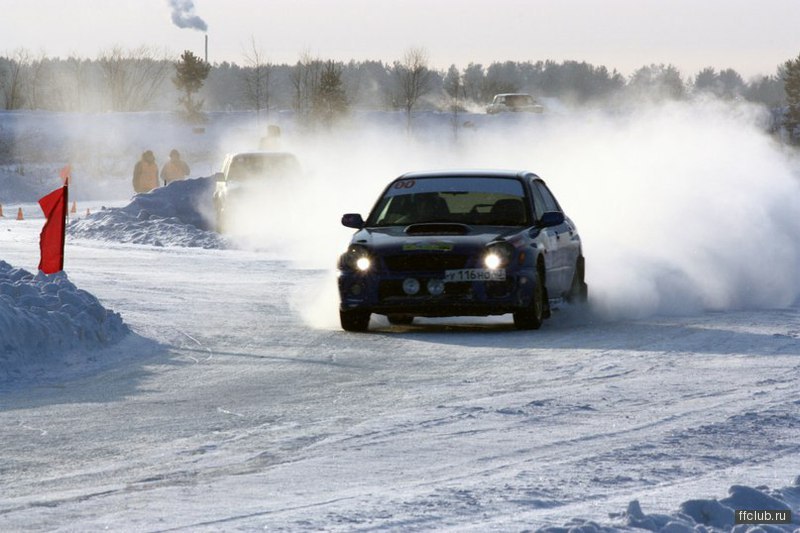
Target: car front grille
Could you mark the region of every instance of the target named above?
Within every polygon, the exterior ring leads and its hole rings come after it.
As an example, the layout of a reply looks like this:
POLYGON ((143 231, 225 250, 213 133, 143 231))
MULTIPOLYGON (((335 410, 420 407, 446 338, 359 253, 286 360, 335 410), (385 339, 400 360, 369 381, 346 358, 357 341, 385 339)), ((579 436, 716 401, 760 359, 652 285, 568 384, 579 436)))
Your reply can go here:
POLYGON ((383 259, 388 270, 394 272, 415 272, 420 271, 425 272, 442 271, 450 269, 460 269, 465 267, 468 257, 464 255, 443 253, 434 253, 430 254, 408 254, 387 256, 383 259))

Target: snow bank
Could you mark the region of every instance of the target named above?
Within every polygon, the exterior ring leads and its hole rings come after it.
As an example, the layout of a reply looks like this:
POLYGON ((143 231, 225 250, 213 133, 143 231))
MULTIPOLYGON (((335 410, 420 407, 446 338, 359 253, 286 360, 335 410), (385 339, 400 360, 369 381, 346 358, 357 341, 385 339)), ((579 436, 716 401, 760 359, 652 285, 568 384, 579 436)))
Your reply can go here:
POLYGON ((689 500, 680 505, 679 510, 672 514, 644 514, 638 501, 632 501, 625 512, 611 516, 624 520, 624 526, 604 526, 591 521, 573 519, 562 527, 547 527, 539 531, 549 533, 565 533, 575 531, 590 533, 628 531, 632 528, 642 530, 658 532, 683 533, 702 531, 733 531, 737 532, 754 531, 797 531, 800 527, 800 475, 792 486, 777 490, 772 490, 766 487, 753 488, 739 485, 730 486, 728 497, 720 500, 712 499, 703 499, 689 500), (770 525, 736 525, 735 510, 759 511, 791 511, 792 524, 770 525))
POLYGON ((89 350, 108 346, 121 340, 129 331, 119 315, 104 308, 94 296, 83 290, 77 289, 64 272, 51 275, 39 273, 34 275, 23 269, 14 268, 4 261, 0 261, 0 381, 6 381, 22 373, 24 367, 32 362, 43 362, 55 355, 74 350, 89 350))
POLYGON ((114 242, 167 246, 198 247, 206 249, 227 248, 227 240, 211 230, 213 209, 212 198, 214 180, 208 177, 177 181, 144 194, 137 194, 127 206, 120 208, 108 208, 74 221, 67 227, 70 237, 85 238, 114 242))

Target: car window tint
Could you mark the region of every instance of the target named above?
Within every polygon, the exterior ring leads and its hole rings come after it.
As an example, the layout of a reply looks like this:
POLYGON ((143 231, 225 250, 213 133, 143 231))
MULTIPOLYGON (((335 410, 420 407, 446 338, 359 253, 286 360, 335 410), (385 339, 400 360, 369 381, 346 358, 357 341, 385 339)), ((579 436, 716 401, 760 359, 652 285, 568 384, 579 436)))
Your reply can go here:
POLYGON ((515 179, 497 178, 422 178, 400 180, 391 185, 368 218, 367 225, 376 226, 406 225, 420 223, 443 222, 469 224, 523 226, 529 224, 528 202, 521 182, 515 179))
POLYGON ((552 194, 542 182, 535 182, 535 186, 537 190, 541 195, 544 202, 544 209, 546 212, 555 211, 561 211, 560 207, 552 194))
POLYGON ((533 100, 531 96, 527 95, 513 95, 507 97, 507 101, 508 105, 513 106, 524 106, 533 104, 533 100))
POLYGON ((544 199, 539 189, 534 181, 531 186, 534 203, 535 214, 537 219, 541 217, 546 210, 544 199))
POLYGON ((284 155, 242 154, 235 157, 230 166, 229 175, 229 179, 246 179, 257 178, 267 176, 283 176, 297 173, 299 169, 299 165, 294 157, 284 155))

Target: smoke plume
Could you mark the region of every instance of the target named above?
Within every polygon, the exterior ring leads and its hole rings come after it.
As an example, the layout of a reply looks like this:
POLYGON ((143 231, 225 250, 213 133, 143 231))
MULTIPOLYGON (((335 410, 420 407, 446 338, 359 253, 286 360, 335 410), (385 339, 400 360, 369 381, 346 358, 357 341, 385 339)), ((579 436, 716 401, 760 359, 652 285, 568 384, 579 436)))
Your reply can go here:
POLYGON ((207 31, 207 24, 198 16, 194 14, 194 6, 192 0, 169 0, 169 4, 172 10, 171 18, 173 23, 180 28, 188 28, 203 31, 207 31))

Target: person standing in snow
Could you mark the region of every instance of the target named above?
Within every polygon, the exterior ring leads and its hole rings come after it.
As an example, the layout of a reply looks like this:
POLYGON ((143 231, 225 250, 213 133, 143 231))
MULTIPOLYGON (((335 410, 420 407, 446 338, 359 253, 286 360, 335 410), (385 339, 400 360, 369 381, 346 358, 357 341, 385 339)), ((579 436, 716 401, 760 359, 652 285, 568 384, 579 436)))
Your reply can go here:
POLYGON ((183 179, 189 175, 190 171, 188 164, 180 158, 180 153, 174 148, 170 153, 170 157, 169 162, 165 163, 161 171, 161 177, 166 187, 170 182, 183 179))
POLYGON ((259 150, 268 150, 272 151, 280 149, 280 144, 281 130, 279 126, 275 125, 268 125, 266 136, 261 138, 259 144, 259 150))
POLYGON ((152 151, 146 150, 142 155, 140 160, 136 163, 133 174, 133 188, 136 193, 146 193, 158 187, 158 166, 152 151))

